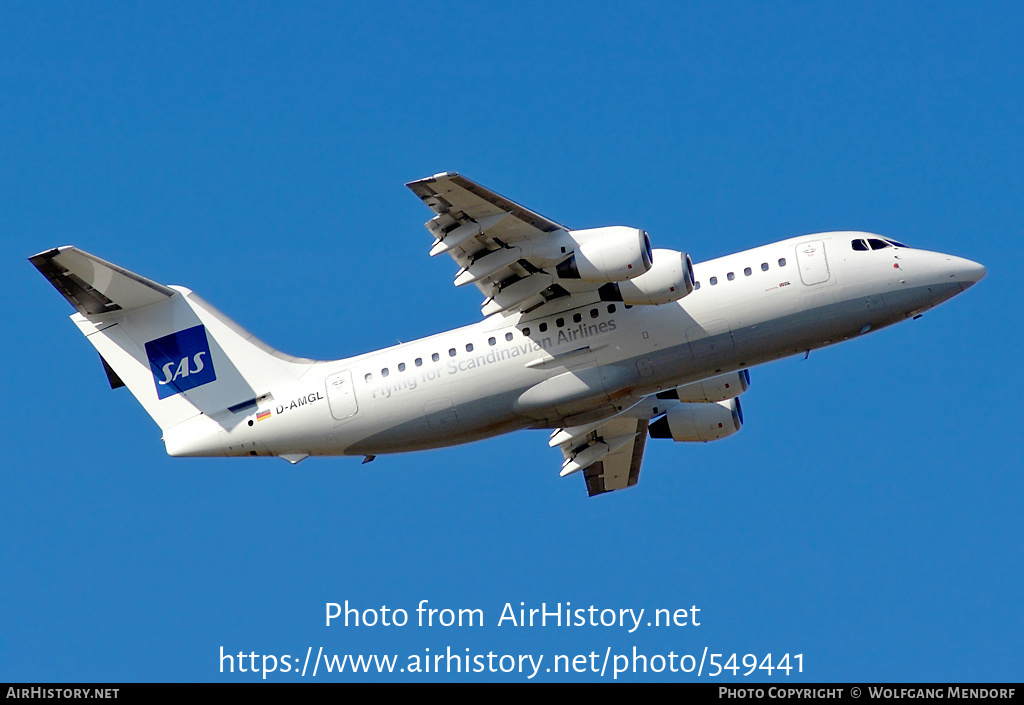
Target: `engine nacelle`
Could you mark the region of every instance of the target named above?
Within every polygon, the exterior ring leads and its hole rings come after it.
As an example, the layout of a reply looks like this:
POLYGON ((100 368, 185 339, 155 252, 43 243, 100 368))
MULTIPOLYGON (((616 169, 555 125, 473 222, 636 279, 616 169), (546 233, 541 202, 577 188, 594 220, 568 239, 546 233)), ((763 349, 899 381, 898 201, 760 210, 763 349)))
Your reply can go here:
POLYGON ((720 375, 696 382, 680 386, 671 392, 666 394, 666 398, 676 398, 683 402, 718 402, 734 398, 738 396, 749 388, 749 371, 744 369, 739 371, 720 375))
POLYGON ((741 406, 738 397, 730 400, 714 403, 684 403, 673 406, 663 417, 648 426, 651 438, 670 438, 678 442, 705 442, 722 439, 739 431, 743 422, 741 406))
POLYGON ((653 264, 647 272, 630 280, 606 284, 599 289, 601 299, 607 301, 617 301, 633 305, 656 305, 668 303, 678 300, 692 292, 694 288, 692 262, 686 253, 672 250, 656 249, 653 253, 653 264))
POLYGON ((652 253, 649 237, 645 231, 621 226, 599 228, 569 232, 569 237, 577 245, 572 255, 557 265, 558 277, 565 279, 576 279, 593 282, 617 282, 637 277, 652 269, 652 253))

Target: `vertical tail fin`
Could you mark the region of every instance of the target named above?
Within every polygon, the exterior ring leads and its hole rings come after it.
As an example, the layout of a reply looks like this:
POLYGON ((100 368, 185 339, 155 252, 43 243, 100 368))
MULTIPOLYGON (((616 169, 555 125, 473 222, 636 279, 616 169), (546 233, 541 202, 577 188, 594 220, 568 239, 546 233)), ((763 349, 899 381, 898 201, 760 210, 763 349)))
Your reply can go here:
POLYGON ((185 287, 164 286, 68 245, 35 255, 29 260, 78 311, 71 318, 100 354, 112 386, 124 383, 164 432, 202 414, 223 426, 235 412, 250 408, 274 386, 296 381, 316 363, 312 360, 288 356, 265 345, 185 287))

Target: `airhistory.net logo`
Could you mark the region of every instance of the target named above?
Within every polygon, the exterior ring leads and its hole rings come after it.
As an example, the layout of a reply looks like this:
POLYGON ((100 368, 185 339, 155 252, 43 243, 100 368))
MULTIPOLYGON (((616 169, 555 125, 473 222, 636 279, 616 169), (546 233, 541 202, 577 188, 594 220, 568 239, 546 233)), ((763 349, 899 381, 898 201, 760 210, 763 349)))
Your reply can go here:
POLYGON ((198 325, 146 343, 145 348, 154 377, 159 400, 194 388, 216 380, 209 344, 204 326, 198 325))

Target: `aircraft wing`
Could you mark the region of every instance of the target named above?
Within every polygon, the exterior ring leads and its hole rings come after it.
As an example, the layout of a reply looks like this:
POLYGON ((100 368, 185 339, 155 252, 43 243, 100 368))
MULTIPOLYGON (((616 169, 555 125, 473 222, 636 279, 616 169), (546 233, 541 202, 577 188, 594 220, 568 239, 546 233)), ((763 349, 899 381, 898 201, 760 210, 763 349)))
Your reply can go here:
POLYGON ((649 419, 617 416, 589 429, 558 429, 552 436, 552 444, 560 444, 564 458, 562 476, 582 470, 589 496, 593 496, 630 487, 637 484, 647 437, 649 419))
POLYGON ((475 284, 486 297, 481 310, 485 316, 500 312, 529 311, 551 299, 579 291, 597 291, 598 284, 565 283, 557 280, 554 264, 567 256, 562 239, 568 228, 518 204, 456 173, 443 173, 406 184, 436 215, 425 225, 435 239, 430 256, 448 253, 460 267, 454 285, 475 284))

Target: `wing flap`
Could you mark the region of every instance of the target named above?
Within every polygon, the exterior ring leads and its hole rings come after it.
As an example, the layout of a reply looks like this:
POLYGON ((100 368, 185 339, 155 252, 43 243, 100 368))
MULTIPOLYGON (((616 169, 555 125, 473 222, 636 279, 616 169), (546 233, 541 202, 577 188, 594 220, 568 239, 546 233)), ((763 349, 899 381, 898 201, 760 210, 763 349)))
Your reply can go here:
POLYGON ((452 230, 446 233, 443 238, 436 241, 429 254, 433 256, 451 251, 463 245, 471 239, 477 237, 490 230, 507 217, 509 213, 500 213, 476 220, 470 220, 457 226, 452 230))
POLYGON ((638 482, 642 459, 646 443, 648 421, 638 420, 637 433, 632 443, 605 457, 602 461, 583 470, 589 497, 634 486, 638 482))
MULTIPOLYGON (((582 438, 577 434, 572 434, 561 446, 564 458, 562 475, 569 474, 582 467, 583 473, 589 496, 593 496, 630 487, 638 482, 647 435, 648 419, 616 416, 595 427, 582 438)), ((553 438, 558 438, 557 431, 553 438)))

